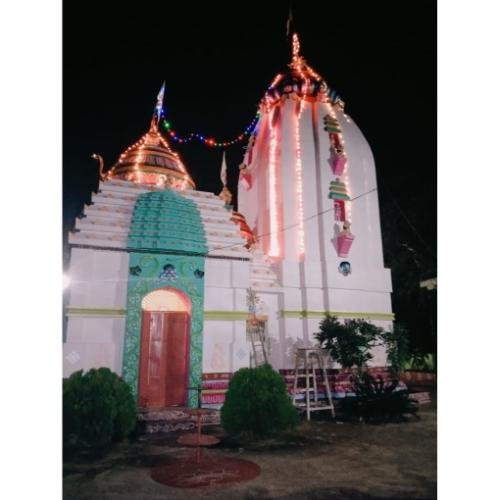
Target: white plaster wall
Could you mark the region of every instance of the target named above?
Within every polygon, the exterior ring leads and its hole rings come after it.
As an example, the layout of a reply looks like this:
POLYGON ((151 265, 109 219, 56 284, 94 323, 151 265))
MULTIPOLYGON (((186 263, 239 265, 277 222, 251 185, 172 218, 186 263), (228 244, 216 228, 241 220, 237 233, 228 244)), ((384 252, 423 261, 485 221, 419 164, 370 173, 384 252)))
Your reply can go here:
POLYGON ((203 342, 203 373, 235 372, 240 368, 249 366, 249 347, 246 340, 246 326, 245 321, 211 320, 204 321, 203 342))
POLYGON ((370 290, 389 293, 392 291, 392 286, 390 270, 382 268, 372 268, 366 267, 362 261, 352 259, 350 258, 340 258, 332 259, 331 264, 327 269, 327 276, 328 286, 332 288, 349 288, 355 290, 370 290), (351 263, 351 273, 347 276, 342 275, 338 269, 338 265, 343 261, 347 261, 351 263))
POLYGON ((316 261, 307 259, 303 264, 304 276, 304 285, 307 287, 323 287, 323 267, 320 261, 316 261))
POLYGON ((299 261, 299 248, 298 213, 297 182, 295 170, 296 166, 296 151, 295 128, 296 119, 295 112, 296 101, 287 100, 281 106, 281 140, 279 144, 280 150, 279 180, 282 182, 278 186, 278 203, 283 215, 282 223, 283 227, 290 228, 280 234, 282 238, 283 246, 281 250, 281 258, 295 262, 299 261))
POLYGON ((345 289, 338 289, 334 290, 329 290, 330 296, 330 302, 332 305, 332 311, 367 312, 391 313, 392 311, 390 294, 377 292, 345 289))
POLYGON ((274 349, 279 351, 280 355, 276 356, 279 360, 279 364, 273 366, 277 369, 292 369, 295 365, 295 349, 306 344, 306 339, 304 339, 304 329, 305 320, 301 318, 294 318, 286 317, 281 320, 282 328, 277 343, 273 345, 274 349))
POLYGON ((76 307, 109 308, 126 308, 129 253, 111 251, 77 248, 73 248, 71 252, 71 260, 68 273, 70 278, 69 306, 76 307))
POLYGON ((86 371, 92 368, 107 367, 121 376, 122 367, 123 345, 125 326, 125 318, 95 317, 91 318, 83 317, 68 317, 67 341, 63 345, 63 376, 66 377, 75 371, 82 369, 86 371))
POLYGON ((226 288, 210 286, 205 286, 204 309, 208 311, 234 311, 234 290, 228 287, 226 288))
POLYGON ((205 259, 205 275, 204 277, 205 287, 231 287, 231 261, 224 259, 205 259))
POLYGON ((302 295, 301 289, 297 287, 293 288, 288 287, 283 289, 284 292, 283 297, 283 309, 288 310, 303 310, 302 295))
POLYGON ((318 288, 314 288, 308 287, 306 290, 306 300, 305 309, 315 311, 321 311, 325 310, 324 306, 323 293, 322 289, 318 288))
POLYGON ((305 102, 301 116, 299 128, 301 141, 303 203, 304 211, 304 217, 305 245, 306 249, 305 256, 307 262, 318 262, 321 260, 320 247, 320 232, 317 217, 315 217, 321 210, 321 204, 318 198, 318 193, 322 194, 324 190, 321 189, 321 178, 317 177, 315 158, 314 137, 312 123, 313 125, 313 115, 311 103, 305 102))
POLYGON ((295 261, 291 261, 283 260, 277 265, 277 269, 279 273, 281 282, 284 287, 301 287, 300 274, 300 270, 299 263, 295 261))
POLYGON ((234 294, 234 311, 239 312, 247 311, 248 310, 247 299, 247 288, 235 288, 233 292, 234 294))
POLYGON ((242 261, 236 260, 231 262, 231 283, 233 287, 238 288, 242 288, 247 289, 250 285, 250 261, 242 261))

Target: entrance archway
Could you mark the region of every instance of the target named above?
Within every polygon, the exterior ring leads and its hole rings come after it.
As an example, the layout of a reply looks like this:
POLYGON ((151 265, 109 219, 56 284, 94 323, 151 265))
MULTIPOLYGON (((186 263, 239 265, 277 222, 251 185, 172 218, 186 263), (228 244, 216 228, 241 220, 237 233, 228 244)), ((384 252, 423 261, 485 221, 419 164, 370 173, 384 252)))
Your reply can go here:
POLYGON ((142 309, 138 403, 140 407, 149 408, 159 408, 171 406, 184 406, 187 402, 188 390, 191 302, 188 296, 180 290, 168 287, 154 291, 143 297, 141 305, 142 309))

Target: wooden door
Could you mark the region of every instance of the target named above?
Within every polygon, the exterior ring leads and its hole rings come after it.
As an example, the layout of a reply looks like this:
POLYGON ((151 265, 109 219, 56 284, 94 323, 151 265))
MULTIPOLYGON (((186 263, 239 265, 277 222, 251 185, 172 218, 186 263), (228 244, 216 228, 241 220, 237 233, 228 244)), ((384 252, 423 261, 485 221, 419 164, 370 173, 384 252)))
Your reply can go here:
POLYGON ((170 406, 184 406, 187 401, 187 394, 189 367, 189 343, 190 317, 187 312, 142 312, 140 361, 139 372, 139 407, 159 408, 170 406))

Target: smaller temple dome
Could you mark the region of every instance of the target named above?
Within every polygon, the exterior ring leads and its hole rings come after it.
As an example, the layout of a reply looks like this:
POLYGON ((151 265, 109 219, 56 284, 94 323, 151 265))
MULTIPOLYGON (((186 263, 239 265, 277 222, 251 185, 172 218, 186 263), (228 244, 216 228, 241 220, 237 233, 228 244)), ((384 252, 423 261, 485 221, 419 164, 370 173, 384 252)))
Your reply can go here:
POLYGON ((181 190, 195 188, 195 184, 177 153, 173 152, 159 131, 155 117, 154 116, 149 130, 140 140, 125 150, 120 156, 118 160, 108 173, 108 178, 127 180, 143 184, 163 186, 181 190))
POLYGON ((177 153, 172 151, 168 143, 159 131, 159 125, 163 112, 163 99, 165 87, 165 82, 158 95, 155 110, 151 122, 149 131, 134 144, 127 148, 120 156, 118 160, 106 175, 107 178, 127 180, 141 184, 153 185, 180 190, 195 188, 195 184, 177 153))

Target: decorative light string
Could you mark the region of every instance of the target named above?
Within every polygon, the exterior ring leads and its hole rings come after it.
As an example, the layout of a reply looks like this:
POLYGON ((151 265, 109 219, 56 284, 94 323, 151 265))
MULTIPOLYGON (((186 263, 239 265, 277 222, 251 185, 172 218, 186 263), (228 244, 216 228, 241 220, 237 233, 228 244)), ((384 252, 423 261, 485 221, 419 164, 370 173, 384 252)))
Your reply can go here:
POLYGON ((280 253, 279 237, 278 232, 278 211, 277 188, 277 180, 276 171, 277 167, 276 163, 277 137, 277 132, 271 116, 268 116, 270 127, 269 163, 269 200, 270 206, 269 210, 270 216, 270 243, 268 255, 272 257, 279 257, 280 253))
POLYGON ((296 117, 295 124, 295 138, 296 158, 295 167, 297 199, 298 219, 298 249, 299 257, 303 258, 305 252, 304 231, 304 224, 303 219, 304 215, 303 204, 303 190, 302 167, 301 147, 300 126, 300 120, 304 104, 304 99, 301 99, 299 111, 296 117))
POLYGON ((254 132, 254 130, 260 117, 260 111, 257 111, 255 116, 247 127, 245 127, 244 131, 232 140, 219 140, 200 133, 192 132, 185 136, 180 136, 172 127, 171 123, 165 119, 160 122, 169 135, 172 140, 181 144, 194 142, 192 141, 197 141, 210 147, 214 147, 225 148, 243 141, 254 132))

